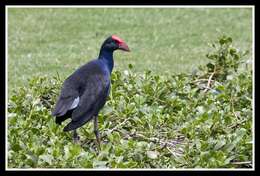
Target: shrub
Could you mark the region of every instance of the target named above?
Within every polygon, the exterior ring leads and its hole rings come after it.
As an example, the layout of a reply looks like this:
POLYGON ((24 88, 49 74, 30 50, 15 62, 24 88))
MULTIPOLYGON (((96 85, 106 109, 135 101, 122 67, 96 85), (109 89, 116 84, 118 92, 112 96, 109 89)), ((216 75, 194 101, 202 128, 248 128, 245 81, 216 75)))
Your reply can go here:
POLYGON ((213 46, 214 51, 206 56, 212 61, 205 66, 201 66, 199 71, 193 74, 157 75, 148 70, 141 74, 135 74, 132 70, 133 65, 129 65, 129 70, 122 72, 116 71, 112 72, 112 86, 109 99, 99 115, 99 126, 102 137, 101 152, 96 152, 95 136, 93 132, 93 124, 89 123, 80 129, 81 145, 72 143, 71 134, 62 131, 67 121, 60 126, 56 125, 53 118, 50 114, 59 92, 62 82, 58 75, 52 78, 44 76, 31 78, 27 87, 22 87, 11 96, 8 103, 8 168, 98 168, 103 167, 116 168, 227 168, 252 167, 252 70, 237 70, 241 64, 244 54, 239 54, 238 50, 232 46, 232 39, 224 36, 213 46))

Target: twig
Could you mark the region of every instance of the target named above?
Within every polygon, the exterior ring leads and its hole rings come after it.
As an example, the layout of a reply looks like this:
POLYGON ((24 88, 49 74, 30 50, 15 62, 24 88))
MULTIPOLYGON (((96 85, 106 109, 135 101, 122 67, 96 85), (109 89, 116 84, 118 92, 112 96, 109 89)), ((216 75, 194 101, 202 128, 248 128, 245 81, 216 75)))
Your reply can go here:
POLYGON ((181 156, 182 155, 176 152, 174 152, 170 149, 168 148, 170 147, 166 147, 167 150, 175 157, 181 156))
POLYGON ((210 76, 208 80, 208 82, 206 88, 203 92, 206 92, 209 88, 210 90, 210 85, 212 78, 213 77, 215 73, 215 68, 214 70, 210 76))
MULTIPOLYGON (((141 138, 143 140, 150 142, 158 143, 165 148, 165 147, 169 149, 170 146, 171 148, 175 150, 173 151, 179 155, 182 155, 183 154, 183 150, 181 148, 177 149, 176 148, 176 143, 179 144, 184 145, 186 144, 177 143, 177 141, 170 141, 170 142, 168 141, 163 140, 163 141, 159 139, 154 137, 152 138, 145 137, 145 136, 141 134, 135 133, 136 134, 131 134, 126 137, 128 140, 130 136, 131 137, 136 138, 141 138), (172 142, 175 142, 175 144, 173 143, 172 142)), ((171 149, 171 153, 173 152, 171 149)))
POLYGON ((201 89, 205 89, 204 92, 207 90, 215 90, 211 88, 203 85, 199 88, 201 89))
MULTIPOLYGON (((190 83, 194 83, 194 84, 198 82, 205 82, 210 80, 208 79, 197 79, 193 81, 190 83)), ((210 82, 213 82, 218 84, 219 85, 223 85, 221 83, 213 79, 211 79, 210 82)))
POLYGON ((234 108, 233 96, 231 94, 231 100, 230 98, 232 110, 233 115, 238 119, 240 118, 236 115, 234 108))
POLYGON ((233 128, 236 127, 241 124, 245 122, 246 121, 248 120, 246 119, 243 120, 237 123, 230 126, 229 127, 229 128, 233 128))
MULTIPOLYGON (((135 133, 129 134, 124 134, 126 135, 122 138, 126 139, 133 138, 142 140, 150 142, 159 143, 161 146, 165 146, 162 148, 167 148, 172 153, 174 153, 173 156, 179 155, 179 156, 183 154, 183 150, 182 148, 176 149, 176 145, 184 145, 188 143, 180 142, 184 140, 183 137, 180 141, 176 140, 162 140, 159 138, 153 137, 149 138, 142 134, 134 132, 135 133), (170 150, 170 148, 174 149, 174 151, 170 150)), ((123 122, 115 126, 115 127, 108 131, 110 133, 117 130, 118 127, 126 123, 129 119, 125 119, 123 122)), ((106 136, 102 136, 102 138, 104 137, 106 136)))
MULTIPOLYGON (((209 80, 207 79, 197 79, 191 82, 194 83, 205 81, 204 82, 209 80)), ((210 80, 213 81, 215 80, 210 80)))
MULTIPOLYGON (((183 145, 188 143, 182 142, 176 140, 172 141, 174 140, 170 141, 170 143, 178 144, 182 144, 183 145)), ((183 140, 182 139, 182 141, 183 141, 183 140)))
POLYGON ((113 131, 117 130, 118 127, 126 123, 130 118, 125 119, 124 121, 117 125, 113 128, 109 130, 108 129, 108 133, 112 133, 113 131))

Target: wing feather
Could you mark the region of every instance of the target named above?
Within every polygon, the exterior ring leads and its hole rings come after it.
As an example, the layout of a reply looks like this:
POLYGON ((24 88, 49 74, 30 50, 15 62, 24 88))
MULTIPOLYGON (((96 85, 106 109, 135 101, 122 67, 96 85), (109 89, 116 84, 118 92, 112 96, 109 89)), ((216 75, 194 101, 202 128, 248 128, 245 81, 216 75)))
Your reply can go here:
POLYGON ((107 96, 107 91, 110 83, 109 79, 107 79, 101 74, 95 74, 97 75, 92 75, 88 82, 83 94, 80 98, 78 106, 75 109, 72 113, 72 120, 64 129, 64 131, 69 131, 77 128, 83 125, 93 118, 93 116, 97 114, 100 109, 105 103, 107 96))
POLYGON ((78 92, 76 89, 69 86, 65 82, 61 91, 60 95, 52 113, 53 116, 63 116, 69 110, 75 99, 76 98, 77 98, 79 93, 78 92))

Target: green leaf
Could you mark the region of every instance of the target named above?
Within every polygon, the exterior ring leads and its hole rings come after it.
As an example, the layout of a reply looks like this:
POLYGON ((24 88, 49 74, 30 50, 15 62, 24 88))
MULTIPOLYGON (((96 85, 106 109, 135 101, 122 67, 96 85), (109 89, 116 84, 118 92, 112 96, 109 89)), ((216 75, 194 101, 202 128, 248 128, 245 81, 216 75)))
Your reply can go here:
POLYGON ((15 144, 13 145, 12 145, 11 149, 16 152, 17 152, 22 149, 19 144, 15 144))
POLYGON ((108 162, 106 161, 102 161, 94 160, 93 164, 93 168, 107 168, 107 166, 106 166, 108 162))
POLYGON ((153 159, 154 159, 158 158, 159 152, 155 151, 147 151, 147 154, 148 158, 153 159))
POLYGON ((223 140, 219 140, 216 144, 214 148, 214 150, 218 150, 226 144, 227 143, 223 140))
POLYGON ((132 69, 134 67, 132 66, 134 65, 130 64, 128 65, 129 69, 132 69))
POLYGON ((53 158, 54 159, 52 155, 46 154, 44 155, 40 155, 39 158, 41 160, 48 163, 50 166, 52 163, 53 158))

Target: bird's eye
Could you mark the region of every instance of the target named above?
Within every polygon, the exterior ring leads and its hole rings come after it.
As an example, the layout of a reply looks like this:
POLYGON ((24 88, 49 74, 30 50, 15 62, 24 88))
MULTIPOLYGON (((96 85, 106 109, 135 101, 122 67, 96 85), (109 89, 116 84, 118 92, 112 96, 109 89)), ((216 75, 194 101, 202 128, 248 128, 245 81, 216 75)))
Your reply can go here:
POLYGON ((118 41, 114 40, 113 39, 113 43, 118 44, 118 41))

